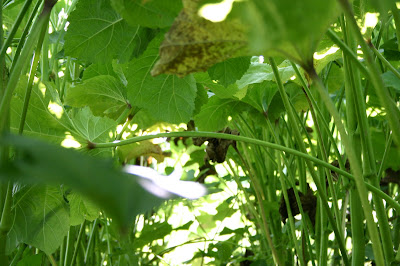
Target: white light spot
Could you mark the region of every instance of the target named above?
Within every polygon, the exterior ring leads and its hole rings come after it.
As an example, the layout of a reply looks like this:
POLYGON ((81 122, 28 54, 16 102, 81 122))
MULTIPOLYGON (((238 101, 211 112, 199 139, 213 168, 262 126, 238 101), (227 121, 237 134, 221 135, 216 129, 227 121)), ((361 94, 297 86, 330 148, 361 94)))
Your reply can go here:
POLYGON ((80 148, 81 146, 81 144, 77 141, 70 135, 67 135, 65 139, 63 140, 61 144, 63 147, 70 148, 80 148))
POLYGON ((50 101, 50 104, 49 102, 48 108, 49 112, 53 114, 59 119, 62 117, 63 113, 64 112, 62 107, 56 103, 50 101))
POLYGON ((233 1, 235 0, 225 0, 221 2, 214 4, 207 4, 200 8, 199 13, 200 16, 204 18, 213 22, 220 22, 224 20, 227 16, 231 10, 233 1))
POLYGON ((316 53, 314 53, 314 59, 319 60, 327 56, 328 55, 335 53, 335 52, 340 49, 337 47, 332 46, 329 50, 324 53, 320 54, 316 53))

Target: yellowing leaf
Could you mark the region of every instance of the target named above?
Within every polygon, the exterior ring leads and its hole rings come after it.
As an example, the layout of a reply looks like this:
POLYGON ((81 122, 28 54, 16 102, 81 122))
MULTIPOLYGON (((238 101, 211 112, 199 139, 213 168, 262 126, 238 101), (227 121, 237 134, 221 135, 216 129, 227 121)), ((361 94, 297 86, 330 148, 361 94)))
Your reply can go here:
POLYGON ((197 9, 187 4, 175 20, 160 47, 160 58, 150 73, 154 76, 165 73, 168 74, 175 74, 179 76, 183 76, 195 72, 204 71, 216 63, 221 62, 237 54, 243 48, 247 45, 245 30, 242 24, 235 20, 216 23, 207 20, 197 15, 197 9))

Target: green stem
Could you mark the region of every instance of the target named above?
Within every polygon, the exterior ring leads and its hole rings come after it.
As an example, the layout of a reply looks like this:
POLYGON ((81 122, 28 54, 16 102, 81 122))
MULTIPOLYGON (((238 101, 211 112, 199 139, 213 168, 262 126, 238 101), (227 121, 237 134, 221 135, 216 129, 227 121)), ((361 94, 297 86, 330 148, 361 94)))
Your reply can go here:
POLYGON ((13 26, 11 30, 8 34, 8 36, 5 42, 2 44, 0 52, 0 61, 3 61, 5 57, 7 48, 9 47, 20 25, 23 18, 25 17, 29 7, 32 2, 32 0, 26 0, 24 5, 20 11, 13 26))
MULTIPOLYGON (((50 14, 52 6, 52 1, 46 1, 43 10, 34 24, 25 44, 21 52, 21 56, 19 57, 17 62, 13 70, 10 75, 9 80, 2 99, 0 105, 0 115, 8 112, 10 105, 12 94, 15 89, 18 82, 21 74, 25 69, 29 61, 28 58, 30 58, 36 43, 44 24, 48 21, 50 14)), ((4 118, 0 118, 0 132, 2 132, 5 127, 6 122, 4 118)))
MULTIPOLYGON (((265 213, 265 209, 263 204, 264 202, 264 197, 261 196, 262 192, 260 191, 261 187, 261 186, 258 181, 255 177, 250 169, 250 168, 237 148, 235 148, 236 151, 239 157, 243 163, 249 174, 250 178, 251 182, 252 180, 254 190, 256 194, 257 201, 260 209, 262 222, 263 227, 265 232, 264 234, 270 247, 273 256, 276 264, 279 265, 285 265, 283 264, 282 264, 277 252, 272 241, 271 236, 265 213)), ((248 156, 245 157, 249 158, 248 156)))
POLYGON ((400 51, 400 16, 399 11, 396 5, 395 0, 394 2, 393 0, 391 9, 395 25, 396 35, 398 42, 398 48, 400 51))
POLYGON ((345 129, 340 116, 334 105, 331 100, 328 93, 325 88, 322 82, 316 72, 312 64, 305 68, 310 77, 314 82, 317 89, 320 95, 328 110, 334 119, 338 130, 347 152, 352 170, 354 174, 356 186, 361 200, 365 217, 366 217, 368 230, 370 235, 373 246, 374 254, 378 265, 384 265, 384 261, 383 257, 382 248, 377 228, 372 215, 372 209, 368 200, 368 195, 364 181, 362 172, 361 167, 345 129))
POLYGON ((46 22, 41 30, 41 31, 35 53, 30 72, 30 74, 27 86, 23 105, 23 109, 21 115, 20 123, 19 128, 19 134, 22 134, 24 129, 25 121, 28 108, 33 85, 36 72, 39 62, 41 51, 43 41, 47 31, 47 24, 46 22))
POLYGON ((337 45, 339 46, 343 53, 347 55, 357 66, 364 74, 365 76, 369 76, 369 74, 368 70, 359 60, 356 54, 352 51, 350 47, 346 46, 348 45, 342 41, 332 29, 328 29, 327 33, 326 33, 329 38, 337 45))
POLYGON ((93 223, 92 229, 89 236, 89 240, 88 241, 86 250, 84 258, 84 263, 86 264, 88 261, 89 252, 93 241, 94 234, 96 230, 98 222, 98 219, 95 219, 93 223))
POLYGON ((383 63, 396 77, 400 79, 400 72, 398 72, 396 68, 375 48, 375 46, 371 44, 370 47, 371 49, 375 54, 383 63))
MULTIPOLYGON (((303 158, 323 167, 325 167, 355 182, 355 177, 351 174, 328 163, 319 159, 297 150, 273 143, 247 137, 221 133, 198 131, 181 131, 179 132, 173 132, 153 134, 146 135, 129 138, 130 139, 115 142, 103 143, 92 143, 94 148, 107 148, 127 145, 146 140, 158 138, 179 137, 205 137, 221 139, 234 140, 261 146, 268 148, 277 150, 303 158)), ((368 183, 363 184, 372 192, 376 194, 390 204, 395 209, 400 212, 400 204, 382 191, 368 183)))
POLYGON ((35 5, 27 22, 25 26, 24 30, 18 43, 17 49, 16 49, 12 64, 10 72, 13 72, 13 70, 15 66, 15 64, 20 56, 21 51, 24 46, 25 42, 34 19, 37 15, 37 11, 43 3, 42 1, 37 1, 36 5, 35 5))
POLYGON ((7 192, 1 217, 0 226, 0 261, 6 265, 8 264, 8 256, 6 255, 6 251, 7 235, 9 232, 12 226, 13 220, 13 215, 11 214, 12 200, 12 188, 13 186, 11 181, 8 182, 7 192))
POLYGON ((397 144, 400 145, 400 112, 385 86, 381 77, 373 56, 368 44, 365 41, 359 29, 357 22, 356 22, 352 8, 348 0, 338 0, 345 14, 347 21, 352 28, 356 38, 363 52, 366 62, 368 66, 369 77, 374 87, 382 105, 385 109, 387 118, 389 122, 390 126, 392 130, 394 139, 397 144))
MULTIPOLYGON (((352 266, 362 265, 365 259, 365 250, 364 219, 361 202, 355 187, 351 187, 349 192, 350 202, 350 212, 352 236, 351 238, 352 242, 352 266)), ((351 142, 360 139, 359 134, 355 138, 357 126, 357 117, 356 112, 354 86, 355 88, 355 76, 359 82, 359 72, 352 68, 352 62, 347 54, 343 53, 343 59, 344 63, 343 65, 345 77, 346 112, 347 126, 348 136, 351 142)), ((356 48, 354 40, 347 30, 347 27, 343 16, 341 16, 340 20, 345 42, 351 47, 352 51, 356 51, 356 48)), ((361 150, 359 145, 354 145, 357 158, 361 158, 361 150)), ((359 85, 358 81, 356 85, 359 85)), ((343 209, 347 209, 347 205, 346 207, 343 209)))
POLYGON ((86 220, 85 219, 81 225, 78 236, 77 240, 75 242, 75 247, 74 251, 70 264, 71 266, 75 265, 75 261, 77 256, 80 242, 84 233, 86 220))
MULTIPOLYGON (((327 198, 325 193, 323 193, 324 189, 322 186, 313 166, 310 161, 306 160, 306 164, 308 169, 319 192, 318 195, 320 198, 323 205, 325 212, 330 223, 336 236, 336 240, 339 246, 342 256, 344 264, 349 265, 349 263, 344 242, 343 236, 339 230, 336 223, 332 213, 331 213, 327 198)), ((306 149, 295 119, 294 113, 292 109, 287 95, 281 82, 278 69, 274 59, 270 57, 269 60, 271 66, 277 83, 279 91, 285 107, 289 120, 292 124, 292 127, 297 144, 302 152, 306 154, 306 149)))
MULTIPOLYGON (((282 192, 284 199, 287 211, 290 229, 292 239, 294 243, 295 249, 297 253, 300 258, 300 263, 302 266, 305 262, 303 255, 297 241, 295 226, 295 223, 288 195, 287 190, 286 182, 284 178, 286 176, 283 172, 281 164, 278 162, 277 167, 278 165, 279 179, 282 188, 282 192)), ((291 184, 294 192, 297 204, 301 214, 303 218, 305 215, 295 184, 291 184)), ((267 119, 268 126, 275 142, 281 144, 275 133, 272 126, 270 121, 267 119)), ((285 156, 283 154, 279 155, 287 166, 289 165, 285 156)), ((295 183, 293 178, 292 182, 295 183)), ((287 171, 291 174, 291 171, 287 171)))
POLYGON ((23 253, 27 246, 27 245, 23 243, 19 245, 18 250, 14 257, 9 266, 13 266, 17 265, 17 264, 19 261, 23 253))

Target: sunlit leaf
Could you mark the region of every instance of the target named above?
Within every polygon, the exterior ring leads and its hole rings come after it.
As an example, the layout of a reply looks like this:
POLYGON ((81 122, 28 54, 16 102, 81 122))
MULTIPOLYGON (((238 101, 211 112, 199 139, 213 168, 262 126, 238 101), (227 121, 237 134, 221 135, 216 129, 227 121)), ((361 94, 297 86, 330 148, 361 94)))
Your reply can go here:
POLYGON ((174 22, 160 47, 160 58, 154 66, 151 72, 152 76, 156 76, 164 73, 169 74, 175 74, 179 76, 184 76, 194 72, 204 71, 216 63, 221 62, 239 53, 239 51, 247 45, 243 25, 238 21, 226 21, 215 23, 198 16, 197 11, 197 1, 185 1, 186 5, 174 22))

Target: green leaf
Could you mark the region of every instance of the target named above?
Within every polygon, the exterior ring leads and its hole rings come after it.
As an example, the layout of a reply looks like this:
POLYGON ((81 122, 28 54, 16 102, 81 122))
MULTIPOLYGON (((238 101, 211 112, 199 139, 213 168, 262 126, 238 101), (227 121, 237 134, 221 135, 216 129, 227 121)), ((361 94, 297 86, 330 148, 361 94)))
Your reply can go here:
POLYGON ((250 66, 250 57, 239 57, 237 58, 232 58, 216 64, 208 69, 208 73, 211 79, 216 81, 225 87, 236 82, 236 81, 240 79, 250 66))
MULTIPOLYGON (((249 84, 260 83, 264 81, 275 81, 275 77, 271 67, 269 64, 265 63, 256 62, 252 62, 249 68, 242 78, 236 82, 239 88, 243 88, 249 84)), ((279 74, 281 79, 283 83, 287 82, 291 77, 295 75, 295 72, 291 65, 289 61, 285 60, 278 67, 279 74)))
MULTIPOLYGON (((75 132, 62 107, 55 101, 54 101, 50 91, 53 88, 47 88, 42 84, 33 86, 23 133, 25 135, 43 139, 55 143, 61 143, 65 138, 65 132, 68 131, 73 133, 75 132)), ((18 132, 22 113, 25 94, 27 83, 27 78, 21 78, 16 89, 11 102, 10 121, 10 125, 12 132, 18 132)))
POLYGON ((59 188, 48 186, 26 186, 19 190, 14 195, 14 204, 11 210, 15 213, 13 225, 8 235, 10 239, 14 237, 19 241, 31 245, 43 251, 48 254, 55 252, 61 244, 69 229, 69 212, 67 204, 64 200, 59 188))
POLYGON ((247 94, 245 98, 243 98, 243 101, 249 104, 255 108, 262 113, 264 113, 268 111, 269 110, 269 106, 272 100, 278 89, 276 83, 269 81, 263 81, 265 82, 249 85, 247 92, 247 94))
POLYGON ((7 180, 11 178, 17 179, 21 182, 30 182, 50 184, 63 184, 84 195, 95 203, 100 207, 124 229, 129 226, 137 214, 150 209, 163 201, 144 190, 138 183, 138 178, 133 175, 126 174, 114 168, 112 161, 94 158, 70 149, 63 148, 40 141, 18 136, 7 135, 0 139, 1 145, 12 145, 20 156, 11 163, 2 167, 0 173, 0 178, 7 180))
POLYGON ((167 235, 171 233, 173 229, 171 225, 165 221, 166 222, 160 223, 154 223, 150 225, 144 227, 139 237, 135 239, 134 243, 134 247, 137 248, 142 248, 144 245, 152 243, 153 241, 158 239, 162 239, 167 235))
POLYGON ((150 73, 155 76, 162 74, 175 74, 179 76, 184 76, 194 72, 204 71, 216 63, 221 62, 231 57, 237 56, 243 53, 244 47, 248 44, 245 35, 245 28, 238 20, 232 21, 225 21, 214 23, 199 16, 197 6, 199 1, 184 1, 185 6, 174 22, 160 47, 160 57, 150 73))
POLYGON ((197 83, 197 94, 195 100, 195 109, 193 113, 193 116, 197 115, 200 111, 203 105, 207 103, 208 101, 208 96, 206 91, 203 86, 197 83))
POLYGON ((285 85, 285 89, 289 96, 290 100, 292 103, 294 107, 297 112, 309 110, 309 105, 306 97, 301 87, 295 83, 291 82, 290 82, 285 85))
POLYGON ((222 129, 227 126, 229 121, 229 117, 239 113, 246 109, 246 104, 234 99, 221 99, 215 96, 214 96, 209 99, 208 103, 203 106, 199 114, 194 117, 195 124, 199 130, 210 131, 217 131, 222 129))
POLYGON ((140 0, 112 0, 111 3, 114 8, 129 24, 133 26, 140 25, 145 27, 156 28, 162 28, 167 27, 172 25, 173 21, 178 14, 182 7, 182 0, 168 0, 170 1, 150 0, 146 1, 140 0))
POLYGON ((212 80, 211 79, 208 74, 204 72, 201 72, 199 73, 194 74, 196 81, 197 82, 201 84, 210 89, 216 95, 220 98, 234 98, 235 95, 240 91, 236 83, 230 84, 227 88, 222 85, 212 80))
POLYGON ((150 76, 150 71, 158 57, 158 49, 162 36, 160 35, 149 44, 148 48, 141 57, 130 62, 125 72, 128 82, 128 98, 131 104, 146 109, 156 119, 168 122, 175 123, 186 122, 190 120, 195 107, 194 101, 195 101, 197 88, 195 78, 191 75, 181 78, 171 75, 161 75, 154 77, 150 76))
POLYGON ((65 54, 69 56, 78 58, 85 61, 101 63, 107 63, 114 59, 119 59, 123 61, 127 61, 132 57, 134 50, 140 48, 142 34, 147 34, 141 26, 131 27, 112 9, 108 0, 82 0, 78 2, 75 10, 71 13, 68 19, 70 23, 68 30, 65 36, 65 54))
POLYGON ((70 192, 72 193, 68 195, 68 199, 70 207, 70 225, 73 226, 78 225, 84 222, 84 220, 92 221, 99 217, 100 210, 97 205, 92 202, 92 201, 81 195, 75 192, 70 192))
POLYGON ((111 76, 117 79, 119 78, 117 74, 115 72, 111 63, 107 63, 109 64, 92 64, 87 68, 85 70, 83 74, 82 80, 84 81, 88 80, 97 76, 105 75, 106 76, 111 76))
POLYGON ((400 92, 400 79, 390 71, 389 71, 382 74, 382 78, 384 82, 386 87, 390 87, 394 88, 397 92, 400 92))
POLYGON ((293 59, 299 62, 308 63, 317 47, 319 41, 329 26, 339 14, 339 9, 336 0, 324 0, 326 1, 312 0, 295 1, 289 0, 254 0, 238 5, 237 10, 244 20, 249 30, 249 43, 252 52, 258 54, 265 54, 272 51, 293 59))
POLYGON ((88 107, 81 109, 76 109, 72 111, 71 117, 73 122, 76 129, 80 134, 83 137, 87 140, 93 142, 105 142, 111 139, 116 128, 117 124, 114 120, 104 117, 97 117, 93 115, 88 107))
POLYGON ((81 84, 69 88, 66 97, 66 103, 74 107, 80 107, 89 106, 94 115, 100 116, 107 115, 113 118, 117 118, 125 108, 127 108, 129 104, 127 99, 125 86, 118 80, 115 77, 107 75, 100 75, 86 80, 81 84))
POLYGON ((43 253, 41 253, 37 254, 28 256, 24 256, 18 263, 17 266, 40 266, 42 265, 42 261, 43 253))

